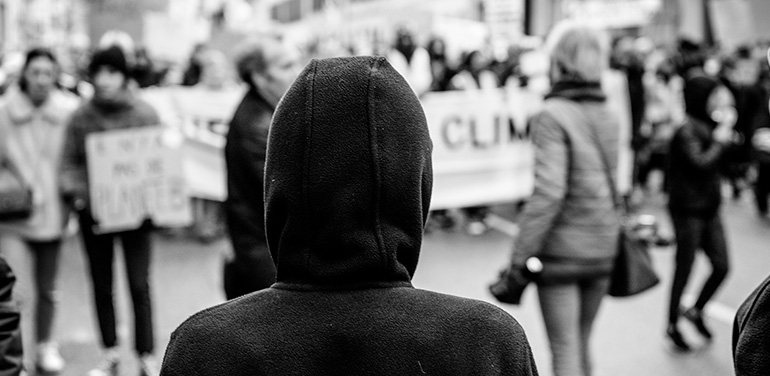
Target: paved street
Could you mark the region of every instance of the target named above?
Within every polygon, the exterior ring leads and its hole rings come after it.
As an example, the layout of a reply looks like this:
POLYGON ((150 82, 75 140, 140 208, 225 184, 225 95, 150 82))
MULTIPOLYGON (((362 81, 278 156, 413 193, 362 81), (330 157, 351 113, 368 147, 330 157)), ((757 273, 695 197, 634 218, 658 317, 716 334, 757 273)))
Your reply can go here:
MULTIPOLYGON (((673 254, 671 247, 653 251, 654 262, 663 280, 661 285, 639 297, 624 299, 606 298, 595 329, 594 347, 596 376, 650 376, 722 376, 732 374, 730 339, 732 314, 737 306, 770 271, 770 221, 757 219, 747 193, 740 202, 726 202, 724 209, 733 270, 708 311, 716 338, 712 344, 690 354, 679 354, 671 351, 663 339, 673 254)), ((223 240, 207 244, 183 238, 158 235, 152 267, 158 353, 160 357, 172 330, 191 313, 224 300, 221 290, 221 259, 229 244, 223 240)), ((468 236, 462 232, 432 232, 427 235, 414 283, 418 287, 484 300, 492 301, 485 288, 508 257, 511 239, 505 232, 513 228, 508 222, 494 221, 498 229, 479 237, 468 236)), ((98 339, 84 259, 78 239, 71 238, 64 251, 60 278, 62 303, 56 332, 69 365, 62 375, 84 375, 99 359, 98 339)), ((534 288, 526 292, 522 306, 505 306, 506 310, 519 320, 527 331, 542 375, 550 375, 550 357, 534 288)), ((137 375, 136 363, 131 351, 132 323, 122 262, 118 262, 117 270, 120 334, 125 361, 122 375, 137 375)), ((20 279, 16 292, 24 308, 26 342, 31 340, 28 262, 21 251, 7 240, 2 244, 20 279)), ((646 211, 659 215, 665 231, 671 229, 662 210, 660 197, 648 200, 646 211)), ((699 258, 688 292, 701 283, 708 269, 704 259, 699 258)), ((511 207, 497 207, 494 212, 503 219, 512 217, 511 207)), ((686 335, 695 340, 696 333, 685 325, 686 335)))

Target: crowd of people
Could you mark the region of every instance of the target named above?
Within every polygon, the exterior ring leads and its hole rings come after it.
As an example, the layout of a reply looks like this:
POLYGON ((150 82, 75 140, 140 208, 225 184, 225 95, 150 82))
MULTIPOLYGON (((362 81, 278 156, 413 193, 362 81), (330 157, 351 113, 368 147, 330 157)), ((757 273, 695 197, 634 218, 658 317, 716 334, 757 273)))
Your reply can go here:
MULTIPOLYGON (((411 285, 426 224, 453 229, 460 214, 468 232, 478 236, 486 231, 487 206, 465 207, 454 213, 430 210, 432 181, 431 142, 419 98, 429 91, 478 90, 526 86, 532 78, 520 68, 521 48, 512 46, 502 60, 481 47, 450 59, 443 39, 433 37, 423 47, 409 30, 400 28, 384 58, 355 56, 315 59, 299 72, 309 57, 270 36, 243 42, 231 63, 223 53, 200 44, 194 50, 184 72, 176 76, 155 66, 146 52, 121 33, 108 34, 64 83, 58 57, 46 48, 29 49, 15 77, 4 84, 0 109, 0 158, 5 169, 32 192, 33 210, 25 219, 0 219, 0 232, 21 238, 33 261, 36 292, 34 358, 40 372, 59 372, 66 366, 52 335, 56 309, 56 279, 63 238, 76 217, 87 262, 104 356, 88 376, 117 376, 121 364, 113 298, 114 241, 121 241, 133 310, 135 351, 142 375, 299 374, 412 373, 537 375, 537 368, 524 330, 512 316, 491 304, 416 289, 411 285), (160 124, 158 110, 137 95, 143 88, 172 84, 218 88, 235 85, 240 78, 246 90, 228 125, 224 150, 228 193, 222 215, 233 252, 223 271, 227 303, 195 315, 175 330, 161 369, 156 352, 150 284, 153 224, 149 221, 132 230, 102 234, 90 206, 85 139, 92 133, 160 124)), ((596 315, 607 291, 621 222, 614 213, 622 200, 633 211, 636 197, 651 189, 650 171, 661 170, 676 237, 676 264, 665 335, 683 352, 691 348, 678 326, 681 316, 693 323, 704 338, 713 336, 702 312, 729 273, 727 242, 719 213, 724 176, 736 198, 753 185, 757 214, 767 218, 770 189, 770 71, 751 46, 723 56, 686 40, 668 54, 640 38, 617 38, 612 44, 603 32, 575 25, 552 32, 547 42, 550 88, 542 111, 529 121, 535 151, 535 190, 519 213, 520 236, 514 241, 511 267, 516 270, 533 255, 542 258, 545 272, 536 283, 555 375, 592 375, 589 340, 596 315), (634 189, 624 201, 614 191, 620 120, 608 107, 600 80, 608 67, 623 73, 628 83, 634 164, 634 189), (713 269, 694 305, 682 311, 681 298, 699 249, 706 253, 713 269)), ((743 310, 736 327, 735 347, 759 364, 743 340, 762 331, 752 323, 757 312, 743 310)), ((19 373, 24 367, 17 331, 3 348, 7 360, 19 373)), ((760 289, 750 299, 765 299, 760 289)))

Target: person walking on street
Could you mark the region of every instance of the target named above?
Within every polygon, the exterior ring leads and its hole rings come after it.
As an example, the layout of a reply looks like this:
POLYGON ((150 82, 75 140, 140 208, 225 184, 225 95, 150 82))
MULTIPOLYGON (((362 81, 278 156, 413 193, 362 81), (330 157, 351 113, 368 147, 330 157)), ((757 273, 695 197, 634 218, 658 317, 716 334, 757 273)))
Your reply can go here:
POLYGON ((135 349, 139 357, 142 375, 147 376, 157 375, 158 369, 154 355, 154 336, 149 277, 152 244, 150 223, 146 222, 139 228, 115 233, 99 233, 89 203, 88 176, 86 168, 85 136, 93 133, 155 125, 159 125, 160 121, 156 110, 147 103, 134 96, 129 86, 130 68, 121 49, 113 46, 95 52, 89 65, 89 74, 95 88, 94 98, 79 107, 70 119, 62 162, 61 179, 61 191, 64 196, 78 212, 81 234, 89 266, 97 314, 104 352, 102 361, 88 376, 118 376, 119 359, 113 296, 114 240, 120 238, 133 305, 135 337, 135 349))
POLYGON ((411 283, 417 264, 432 191, 431 141, 424 112, 413 90, 384 57, 358 57, 311 60, 277 107, 270 130, 265 171, 266 232, 269 248, 277 267, 277 282, 271 287, 195 314, 173 332, 160 375, 325 375, 538 375, 525 331, 507 312, 489 303, 417 289, 411 283))
POLYGON ((583 26, 566 23, 557 26, 547 42, 551 57, 551 91, 546 97, 544 110, 531 120, 531 135, 535 150, 535 189, 520 215, 520 234, 514 245, 511 271, 518 271, 530 257, 536 256, 543 262, 543 269, 536 281, 541 309, 551 349, 553 374, 557 376, 590 376, 592 372, 589 338, 602 301, 608 290, 610 275, 617 250, 619 223, 611 181, 617 181, 615 174, 618 158, 619 120, 610 110, 600 83, 608 64, 609 42, 602 32, 583 26))
POLYGON ((729 266, 726 241, 720 213, 722 180, 719 171, 722 156, 732 139, 736 116, 733 97, 729 90, 717 80, 701 71, 693 74, 687 79, 684 89, 685 110, 688 116, 686 121, 676 132, 671 140, 668 178, 668 210, 673 222, 676 239, 675 271, 671 291, 666 334, 676 347, 683 351, 689 351, 691 346, 679 330, 678 322, 681 315, 694 324, 703 337, 709 340, 713 336, 703 320, 703 310, 727 276, 729 266), (695 305, 682 311, 681 298, 689 278, 698 248, 702 249, 711 263, 712 271, 702 288, 695 305))
POLYGON ((65 363, 53 338, 53 332, 57 302, 57 291, 56 284, 62 240, 69 215, 58 191, 58 175, 67 119, 78 104, 76 97, 57 89, 58 63, 52 52, 46 49, 37 48, 28 51, 18 84, 7 91, 0 107, 0 158, 6 167, 17 172, 28 187, 32 187, 34 204, 32 213, 28 218, 0 222, 0 232, 21 238, 33 260, 36 303, 34 313, 36 349, 34 353, 36 368, 43 372, 59 372, 65 367, 65 363))
POLYGON ((275 266, 270 256, 265 237, 264 220, 263 181, 268 132, 274 109, 299 72, 299 57, 297 52, 275 40, 246 41, 236 59, 236 66, 239 76, 247 84, 248 90, 235 112, 231 121, 225 147, 225 158, 227 173, 228 196, 225 202, 225 211, 231 243, 234 251, 232 259, 226 261, 224 273, 224 284, 227 300, 269 287, 275 280, 275 266))

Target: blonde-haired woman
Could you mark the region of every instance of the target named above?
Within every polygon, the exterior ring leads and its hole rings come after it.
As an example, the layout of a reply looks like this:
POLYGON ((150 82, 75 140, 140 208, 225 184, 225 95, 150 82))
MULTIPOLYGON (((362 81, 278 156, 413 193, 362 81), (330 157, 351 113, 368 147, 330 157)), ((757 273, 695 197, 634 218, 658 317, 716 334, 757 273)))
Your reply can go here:
POLYGON ((551 91, 546 97, 544 110, 532 119, 531 134, 535 149, 535 190, 522 212, 520 235, 514 247, 512 271, 518 270, 533 255, 543 262, 543 271, 537 280, 539 300, 552 353, 554 376, 586 376, 591 374, 589 340, 593 324, 609 284, 609 277, 615 256, 619 224, 616 214, 613 183, 617 162, 619 122, 609 110, 600 83, 608 63, 608 45, 605 35, 598 30, 578 25, 561 25, 552 32, 547 44, 551 58, 551 91))

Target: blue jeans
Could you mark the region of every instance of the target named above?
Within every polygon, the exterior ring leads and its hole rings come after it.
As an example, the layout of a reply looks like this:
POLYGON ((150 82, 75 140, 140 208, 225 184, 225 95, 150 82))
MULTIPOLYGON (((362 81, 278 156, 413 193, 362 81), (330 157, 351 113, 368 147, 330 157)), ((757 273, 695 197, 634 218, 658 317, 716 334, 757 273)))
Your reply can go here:
POLYGON ((538 295, 552 354, 553 376, 591 376, 591 359, 589 352, 589 342, 593 324, 604 296, 606 296, 609 285, 609 277, 582 280, 572 284, 538 285, 538 295))

